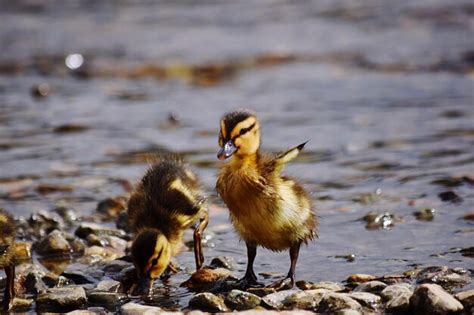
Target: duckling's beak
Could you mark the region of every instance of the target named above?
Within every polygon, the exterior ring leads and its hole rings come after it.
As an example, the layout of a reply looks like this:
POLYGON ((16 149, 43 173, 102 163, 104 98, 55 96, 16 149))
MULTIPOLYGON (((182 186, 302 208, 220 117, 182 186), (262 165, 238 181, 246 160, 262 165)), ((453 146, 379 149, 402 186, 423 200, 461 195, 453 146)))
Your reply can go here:
POLYGON ((154 281, 151 279, 147 277, 140 277, 138 281, 138 285, 135 293, 139 295, 146 295, 150 294, 153 284, 154 281))
POLYGON ((230 157, 237 149, 235 146, 233 141, 229 139, 219 151, 217 155, 218 159, 220 160, 224 160, 230 157))

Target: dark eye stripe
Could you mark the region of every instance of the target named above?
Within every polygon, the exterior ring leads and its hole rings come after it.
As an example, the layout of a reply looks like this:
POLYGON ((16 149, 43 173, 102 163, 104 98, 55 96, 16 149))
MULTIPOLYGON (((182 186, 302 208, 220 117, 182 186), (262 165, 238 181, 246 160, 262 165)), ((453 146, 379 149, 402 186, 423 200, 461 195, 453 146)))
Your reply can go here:
POLYGON ((246 128, 242 128, 240 131, 238 136, 236 136, 231 140, 234 140, 239 137, 245 134, 250 131, 255 127, 256 123, 253 123, 253 124, 246 128))

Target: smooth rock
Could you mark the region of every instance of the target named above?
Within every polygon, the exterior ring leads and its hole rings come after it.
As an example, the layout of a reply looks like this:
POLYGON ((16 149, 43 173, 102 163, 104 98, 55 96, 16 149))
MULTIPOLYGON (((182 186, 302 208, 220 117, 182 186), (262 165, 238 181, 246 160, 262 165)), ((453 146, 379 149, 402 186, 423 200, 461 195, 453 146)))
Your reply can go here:
POLYGON ((258 287, 254 288, 250 288, 246 290, 248 292, 256 295, 260 297, 264 297, 265 296, 276 292, 277 291, 273 288, 263 287, 258 287))
POLYGON ((377 294, 387 287, 387 284, 384 283, 380 281, 370 281, 358 285, 354 290, 356 292, 368 292, 377 294))
POLYGON ((76 229, 75 234, 76 236, 82 239, 87 239, 88 234, 94 234, 98 236, 107 235, 115 236, 121 238, 127 238, 127 237, 126 233, 122 230, 115 229, 106 227, 99 224, 93 223, 83 223, 76 229))
POLYGON ((119 214, 120 213, 125 210, 127 205, 127 201, 126 198, 120 196, 118 197, 112 198, 108 198, 99 202, 96 211, 100 213, 106 214, 108 216, 112 218, 116 218, 119 214))
POLYGON ((124 255, 124 251, 123 251, 109 247, 95 246, 90 246, 85 249, 84 256, 91 258, 98 258, 99 260, 106 261, 113 261, 123 256, 124 255))
POLYGON ((37 237, 43 237, 51 232, 56 229, 61 230, 64 226, 63 220, 57 215, 51 215, 49 212, 42 211, 32 214, 28 220, 28 224, 31 229, 33 229, 28 232, 33 234, 37 237))
POLYGON ((63 232, 58 230, 54 230, 51 232, 37 243, 35 247, 37 253, 43 256, 58 255, 65 254, 69 254, 72 252, 72 248, 63 232))
POLYGON ((68 266, 61 275, 71 280, 76 284, 81 284, 94 283, 103 277, 104 274, 102 270, 98 270, 90 266, 76 263, 68 265, 68 266))
POLYGON ((325 289, 315 289, 313 290, 299 291, 287 297, 283 300, 283 304, 285 309, 301 309, 315 311, 318 307, 324 295, 332 291, 325 289))
POLYGON ((434 314, 447 314, 453 312, 458 312, 463 310, 463 305, 440 286, 436 284, 420 284, 415 290, 410 300, 410 305, 412 309, 419 313, 434 314))
POLYGON ((113 292, 117 292, 118 288, 119 290, 120 283, 119 281, 113 280, 103 280, 99 282, 94 289, 95 290, 100 291, 113 292))
POLYGON ((460 301, 467 310, 468 310, 474 307, 474 289, 471 289, 471 290, 460 292, 454 295, 454 297, 460 301))
POLYGON ((225 300, 226 305, 230 308, 234 310, 238 310, 239 311, 252 309, 258 306, 261 302, 261 298, 254 294, 243 291, 237 290, 232 290, 227 296, 225 300))
POLYGON ((189 302, 189 308, 196 309, 208 312, 223 312, 228 311, 228 309, 224 302, 222 298, 218 296, 208 292, 199 293, 194 296, 189 302))
POLYGON ((283 303, 286 298, 296 293, 301 292, 297 290, 284 290, 278 292, 267 295, 262 298, 262 301, 263 305, 273 309, 279 310, 284 308, 284 303, 283 303))
POLYGON ((351 274, 346 280, 346 282, 351 283, 364 283, 370 281, 371 281, 376 278, 375 276, 366 274, 351 274))
POLYGON ((131 302, 130 302, 121 306, 120 311, 121 314, 126 315, 135 315, 139 314, 148 315, 159 315, 163 314, 163 310, 161 308, 152 306, 142 305, 137 303, 131 302))
POLYGON ((446 266, 434 266, 432 267, 428 267, 423 269, 417 274, 416 279, 417 283, 434 283, 439 285, 443 287, 444 289, 449 291, 453 289, 462 287, 471 282, 470 271, 460 268, 453 269, 446 266))
POLYGON ((389 311, 403 311, 409 309, 410 299, 413 294, 413 286, 407 283, 400 283, 388 286, 380 293, 384 301, 386 301, 385 308, 389 311))
POLYGON ((15 262, 27 261, 31 260, 32 257, 31 252, 32 244, 28 242, 16 241, 13 245, 13 257, 15 257, 15 262))
POLYGON ((30 310, 32 306, 34 301, 29 299, 24 299, 15 297, 12 302, 9 311, 11 313, 27 313, 29 309, 30 310))
POLYGON ((212 269, 206 268, 202 268, 193 273, 190 278, 180 285, 195 291, 209 290, 209 289, 214 287, 219 281, 234 279, 230 271, 224 268, 212 269))
POLYGON ((47 291, 48 287, 44 282, 42 279, 42 274, 38 273, 37 273, 33 271, 27 274, 23 284, 23 288, 25 289, 25 293, 36 295, 40 293, 45 292, 47 291))
POLYGON ((37 311, 46 312, 66 312, 74 310, 82 307, 86 302, 86 294, 84 288, 77 286, 67 286, 69 287, 54 288, 48 289, 46 293, 43 293, 39 295, 36 302, 37 311))
POLYGON ((349 309, 359 311, 363 310, 361 304, 350 297, 344 293, 336 293, 332 292, 324 295, 320 303, 318 311, 320 312, 327 313, 335 312, 340 310, 349 309))
POLYGON ((305 281, 299 281, 295 283, 297 287, 303 290, 307 290, 324 289, 331 291, 342 291, 346 288, 345 287, 337 283, 329 281, 323 281, 316 283, 309 282, 305 281))
POLYGON ((124 303, 128 300, 128 296, 126 294, 113 292, 99 291, 92 291, 87 297, 90 304, 98 306, 103 306, 109 309, 113 310, 117 309, 120 305, 124 303))
POLYGON ((347 295, 358 302, 363 306, 367 307, 373 310, 377 310, 379 307, 381 302, 381 298, 377 295, 371 293, 365 292, 352 292, 347 295))
POLYGON ((236 266, 236 263, 234 258, 230 256, 220 256, 213 258, 209 266, 215 269, 218 268, 224 268, 230 270, 234 270, 236 266))

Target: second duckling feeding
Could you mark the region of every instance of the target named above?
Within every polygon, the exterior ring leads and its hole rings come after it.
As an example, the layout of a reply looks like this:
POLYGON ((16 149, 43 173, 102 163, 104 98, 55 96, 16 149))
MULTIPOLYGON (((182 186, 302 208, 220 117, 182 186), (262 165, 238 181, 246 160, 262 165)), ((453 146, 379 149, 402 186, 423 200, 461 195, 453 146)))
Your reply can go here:
POLYGON ((131 252, 132 258, 141 282, 141 286, 152 285, 154 279, 158 278, 166 269, 174 270, 171 264, 171 258, 177 255, 182 245, 184 231, 196 221, 200 219, 200 223, 194 232, 194 248, 196 269, 201 268, 204 258, 202 251, 201 236, 208 222, 208 216, 207 211, 204 207, 204 197, 199 187, 199 183, 195 174, 178 159, 174 158, 166 158, 151 166, 132 195, 128 203, 129 223, 136 235, 132 245, 131 252))

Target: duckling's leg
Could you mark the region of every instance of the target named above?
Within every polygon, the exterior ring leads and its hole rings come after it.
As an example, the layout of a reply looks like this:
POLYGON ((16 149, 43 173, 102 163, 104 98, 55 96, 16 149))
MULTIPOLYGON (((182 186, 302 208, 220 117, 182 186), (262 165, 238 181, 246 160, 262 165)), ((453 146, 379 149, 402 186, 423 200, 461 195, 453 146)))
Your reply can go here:
POLYGON ((291 289, 294 287, 295 283, 295 272, 297 260, 298 259, 301 242, 298 242, 290 248, 290 261, 291 259, 290 268, 287 277, 281 280, 271 284, 268 286, 277 290, 287 289, 291 289))
POLYGON ((195 256, 196 270, 199 270, 202 266, 204 262, 204 257, 202 249, 202 235, 204 230, 207 226, 208 222, 208 213, 204 212, 203 216, 201 219, 199 224, 196 228, 194 232, 194 252, 195 256))
POLYGON ((14 289, 15 270, 15 266, 13 265, 9 265, 11 266, 6 266, 4 269, 6 275, 7 281, 5 290, 4 295, 3 306, 4 310, 8 310, 10 307, 10 305, 13 300, 15 294, 14 289))
POLYGON ((261 283, 257 282, 257 277, 254 272, 253 268, 253 264, 256 256, 257 250, 256 246, 252 244, 246 242, 247 250, 248 262, 246 272, 244 277, 238 281, 239 288, 240 287, 244 289, 250 287, 259 287, 263 286, 261 283))

